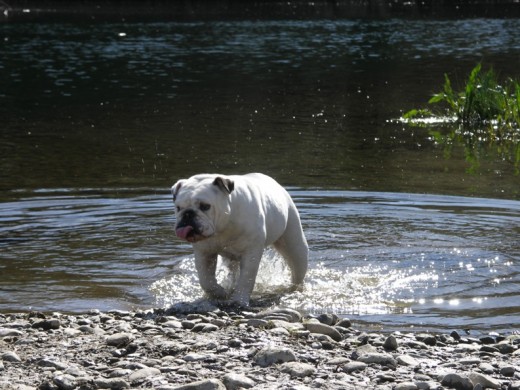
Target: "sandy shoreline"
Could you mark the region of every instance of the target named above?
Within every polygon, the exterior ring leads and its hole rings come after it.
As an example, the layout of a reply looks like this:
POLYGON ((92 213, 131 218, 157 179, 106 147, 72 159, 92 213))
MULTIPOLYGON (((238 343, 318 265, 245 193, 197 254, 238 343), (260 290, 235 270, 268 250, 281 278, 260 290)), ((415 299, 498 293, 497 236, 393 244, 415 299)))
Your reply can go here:
POLYGON ((279 308, 258 312, 225 312, 217 309, 196 313, 184 310, 128 312, 114 311, 106 313, 95 311, 80 315, 30 313, 16 314, 0 314, 0 389, 119 389, 128 388, 151 389, 235 389, 244 388, 267 389, 452 389, 520 389, 520 335, 492 334, 475 338, 454 331, 448 334, 412 333, 378 333, 358 328, 348 320, 325 314, 314 318, 303 318, 295 310, 279 308))

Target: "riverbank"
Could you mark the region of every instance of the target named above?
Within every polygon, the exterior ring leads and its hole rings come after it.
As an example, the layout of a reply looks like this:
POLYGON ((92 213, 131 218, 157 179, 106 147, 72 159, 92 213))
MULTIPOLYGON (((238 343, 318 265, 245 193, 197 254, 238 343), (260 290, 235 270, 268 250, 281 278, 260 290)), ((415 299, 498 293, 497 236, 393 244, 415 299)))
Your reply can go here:
POLYGON ((69 390, 141 388, 152 389, 235 389, 244 388, 267 389, 425 389, 520 389, 520 335, 494 334, 477 338, 454 331, 450 334, 400 333, 374 333, 358 327, 349 320, 326 314, 313 318, 303 318, 298 312, 288 309, 274 309, 258 312, 226 312, 211 307, 202 311, 182 306, 167 311, 161 310, 104 313, 95 310, 83 315, 29 313, 0 315, 0 389, 58 389, 69 390))

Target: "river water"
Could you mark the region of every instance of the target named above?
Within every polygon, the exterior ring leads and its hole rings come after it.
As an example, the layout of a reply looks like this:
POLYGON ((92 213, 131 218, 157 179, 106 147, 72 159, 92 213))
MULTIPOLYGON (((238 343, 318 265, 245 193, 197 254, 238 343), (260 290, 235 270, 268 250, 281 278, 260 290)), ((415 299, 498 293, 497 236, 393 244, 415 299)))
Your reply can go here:
MULTIPOLYGON (((403 112, 423 105, 441 86, 446 72, 459 87, 479 60, 506 76, 520 77, 520 20, 479 19, 423 21, 393 20, 234 21, 137 23, 20 23, 0 25, 0 116, 0 312, 30 310, 82 312, 91 308, 106 310, 169 305, 200 298, 191 248, 174 237, 170 186, 178 179, 203 171, 230 173, 265 172, 290 189, 299 208, 311 251, 311 264, 304 292, 279 296, 279 303, 311 313, 329 311, 387 327, 517 329, 520 322, 520 181, 513 151, 486 143, 439 145, 430 131, 450 132, 450 124, 414 128, 397 121, 403 112)), ((286 269, 275 253, 267 251, 254 295, 260 298, 285 283, 286 269), (274 271, 280 280, 268 277, 274 271)))

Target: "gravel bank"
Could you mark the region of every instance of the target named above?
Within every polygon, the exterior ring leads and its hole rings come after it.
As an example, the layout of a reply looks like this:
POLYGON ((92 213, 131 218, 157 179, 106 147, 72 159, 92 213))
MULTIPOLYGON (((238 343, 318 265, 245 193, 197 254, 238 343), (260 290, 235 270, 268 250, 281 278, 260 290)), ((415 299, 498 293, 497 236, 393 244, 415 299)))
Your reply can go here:
POLYGON ((450 334, 394 333, 390 334, 368 333, 354 327, 348 319, 339 319, 333 315, 322 315, 315 318, 303 318, 294 310, 277 308, 259 312, 230 313, 214 308, 197 314, 190 310, 178 308, 167 311, 123 312, 117 311, 105 313, 94 311, 81 315, 29 313, 19 314, 0 314, 0 389, 54 389, 58 390, 115 389, 239 389, 243 388, 266 389, 389 389, 402 390, 425 389, 520 389, 520 335, 492 335, 476 338, 454 332, 450 334))

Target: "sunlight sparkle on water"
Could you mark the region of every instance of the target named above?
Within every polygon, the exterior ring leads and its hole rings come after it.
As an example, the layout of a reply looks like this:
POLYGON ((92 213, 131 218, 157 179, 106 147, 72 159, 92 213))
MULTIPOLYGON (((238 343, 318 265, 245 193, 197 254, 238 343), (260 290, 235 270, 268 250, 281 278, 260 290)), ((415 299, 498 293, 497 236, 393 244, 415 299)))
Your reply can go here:
MULTIPOLYGON (((414 296, 415 290, 437 282, 438 276, 433 273, 425 273, 413 274, 412 270, 398 270, 370 265, 347 270, 328 267, 322 263, 310 268, 302 291, 288 292, 286 287, 290 280, 290 273, 283 259, 273 250, 267 250, 263 257, 251 301, 275 295, 279 298, 277 304, 310 313, 323 312, 332 312, 346 314, 387 314, 392 312, 411 313, 411 306, 415 300, 414 296)), ((181 302, 192 302, 203 297, 195 270, 193 257, 185 257, 177 264, 176 273, 169 277, 155 282, 150 288, 155 295, 157 304, 166 307, 181 302)), ((230 288, 234 273, 219 259, 217 278, 225 288, 230 288)))

